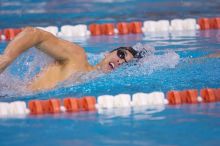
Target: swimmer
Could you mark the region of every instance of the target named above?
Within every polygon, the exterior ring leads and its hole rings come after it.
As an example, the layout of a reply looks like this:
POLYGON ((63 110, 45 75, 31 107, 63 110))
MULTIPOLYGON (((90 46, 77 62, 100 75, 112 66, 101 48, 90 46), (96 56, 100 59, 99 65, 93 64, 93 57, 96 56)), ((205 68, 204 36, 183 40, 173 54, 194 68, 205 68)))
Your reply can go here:
POLYGON ((83 48, 73 43, 60 39, 56 37, 50 33, 36 28, 30 27, 26 27, 23 31, 16 36, 8 45, 5 49, 3 54, 0 57, 0 73, 4 71, 16 58, 31 47, 35 47, 41 51, 42 51, 55 59, 54 63, 51 64, 42 69, 39 74, 36 75, 28 86, 28 89, 31 89, 32 91, 36 91, 54 88, 57 84, 66 80, 71 77, 71 76, 80 72, 83 73, 89 72, 97 70, 106 73, 111 71, 117 68, 124 63, 128 62, 134 58, 136 58, 138 53, 131 47, 121 47, 111 51, 106 54, 104 59, 101 62, 94 66, 90 65, 87 59, 86 53, 83 48))

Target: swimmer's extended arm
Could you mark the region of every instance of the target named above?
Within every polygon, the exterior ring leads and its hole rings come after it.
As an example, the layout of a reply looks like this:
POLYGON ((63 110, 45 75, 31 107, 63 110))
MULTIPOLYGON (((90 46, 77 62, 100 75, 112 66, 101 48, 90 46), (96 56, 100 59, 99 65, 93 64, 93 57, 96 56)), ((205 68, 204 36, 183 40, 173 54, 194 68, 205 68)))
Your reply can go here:
POLYGON ((211 58, 220 58, 220 53, 214 53, 216 54, 211 54, 204 57, 211 58))
POLYGON ((216 52, 216 53, 211 54, 197 58, 193 58, 196 60, 204 59, 209 58, 220 58, 220 52, 216 52))
POLYGON ((200 61, 204 59, 213 58, 220 58, 220 52, 216 52, 216 53, 211 54, 200 57, 196 58, 192 58, 191 61, 200 61))
POLYGON ((30 27, 26 27, 23 31, 16 36, 14 40, 11 41, 6 48, 3 55, 0 55, 0 73, 14 60, 22 53, 30 48, 35 46, 35 47, 49 55, 56 59, 58 61, 62 63, 63 63, 74 58, 77 54, 79 55, 83 53, 85 51, 81 47, 77 45, 64 40, 62 40, 56 37, 50 33, 36 28, 30 27))

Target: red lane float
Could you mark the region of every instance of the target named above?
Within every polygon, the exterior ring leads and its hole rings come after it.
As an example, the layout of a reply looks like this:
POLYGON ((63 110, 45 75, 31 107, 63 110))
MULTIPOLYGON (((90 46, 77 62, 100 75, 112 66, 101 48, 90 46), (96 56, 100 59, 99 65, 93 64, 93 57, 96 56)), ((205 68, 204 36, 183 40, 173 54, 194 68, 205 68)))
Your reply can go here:
POLYGON ((197 100, 198 94, 198 90, 192 89, 188 90, 180 91, 169 91, 167 94, 167 98, 169 102, 169 104, 173 105, 178 104, 188 103, 193 104, 198 102, 197 100))
MULTIPOLYGON (((65 109, 65 111, 70 112, 88 111, 93 111, 97 108, 95 108, 96 102, 96 98, 92 96, 86 96, 82 98, 70 98, 72 97, 64 98, 63 101, 63 105, 65 109)), ((29 101, 28 105, 31 114, 39 114, 56 113, 60 113, 61 111, 61 101, 62 100, 58 99, 53 98, 55 99, 41 100, 33 100, 29 101)))
POLYGON ((30 108, 30 113, 33 114, 38 114, 53 113, 59 113, 60 111, 60 100, 58 99, 50 99, 48 100, 31 100, 28 104, 29 110, 30 108))
POLYGON ((198 19, 198 23, 199 25, 201 30, 214 29, 220 29, 220 18, 218 17, 214 18, 200 18, 198 19))
POLYGON ((205 102, 213 102, 218 101, 219 97, 219 89, 205 88, 206 89, 201 89, 200 94, 204 101, 205 102))
POLYGON ((80 104, 81 102, 81 106, 82 110, 89 111, 91 111, 95 110, 96 98, 92 96, 87 96, 82 98, 80 104))
POLYGON ((129 34, 130 33, 129 28, 129 24, 125 22, 121 22, 117 24, 118 34, 122 35, 127 34, 129 34))
POLYGON ((192 103, 193 104, 198 102, 197 97, 198 99, 198 90, 194 89, 192 89, 184 91, 187 93, 186 99, 186 103, 192 103))
POLYGON ((181 104, 182 103, 181 98, 180 92, 178 91, 169 91, 167 94, 167 98, 169 102, 169 104, 173 105, 177 104, 181 104))
POLYGON ((182 90, 184 91, 179 91, 180 96, 182 104, 183 103, 188 103, 189 99, 188 95, 189 97, 187 90, 182 90))
POLYGON ((107 35, 114 35, 114 24, 110 23, 106 23, 108 24, 102 24, 101 26, 101 30, 102 34, 107 35))
POLYGON ((22 31, 22 29, 18 29, 8 28, 9 29, 4 29, 4 35, 7 41, 9 41, 13 39, 14 39, 14 37, 22 31))
POLYGON ((60 99, 48 99, 50 100, 46 100, 46 109, 47 111, 45 112, 50 113, 57 113, 61 112, 60 107, 61 103, 60 99))
POLYGON ((220 88, 218 89, 214 89, 214 93, 217 100, 218 101, 220 101, 220 88))
POLYGON ((129 24, 129 28, 130 32, 135 34, 142 33, 142 22, 138 21, 134 21, 136 22, 130 22, 129 24))
POLYGON ((91 35, 97 36, 95 35, 101 35, 102 34, 101 25, 99 24, 91 24, 89 25, 89 29, 91 33, 91 35))
POLYGON ((220 29, 220 17, 218 18, 212 18, 212 22, 214 30, 215 29, 220 29))
POLYGON ((200 18, 198 19, 198 23, 199 25, 201 30, 206 30, 211 28, 211 26, 209 22, 210 22, 208 18, 200 18))
POLYGON ((2 38, 2 31, 0 29, 0 42, 2 38))
POLYGON ((116 34, 114 32, 114 24, 110 23, 106 23, 108 24, 91 24, 89 27, 91 34, 92 35, 112 35, 116 34))
POLYGON ((4 29, 5 40, 6 39, 8 41, 12 40, 15 36, 15 33, 13 29, 9 28, 10 29, 4 29))
POLYGON ((80 110, 79 99, 77 98, 64 98, 63 103, 64 101, 64 107, 65 107, 67 112, 78 112, 80 110))
POLYGON ((29 100, 28 106, 31 114, 43 114, 44 113, 43 106, 41 100, 31 100, 30 102, 29 100))

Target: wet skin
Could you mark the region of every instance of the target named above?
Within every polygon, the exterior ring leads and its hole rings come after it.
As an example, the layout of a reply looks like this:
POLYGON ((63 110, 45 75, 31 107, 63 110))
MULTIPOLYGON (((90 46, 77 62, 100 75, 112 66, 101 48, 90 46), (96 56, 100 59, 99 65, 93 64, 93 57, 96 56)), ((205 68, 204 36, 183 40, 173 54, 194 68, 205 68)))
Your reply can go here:
POLYGON ((5 49, 3 54, 0 55, 0 73, 4 71, 18 56, 30 48, 35 47, 41 51, 42 51, 55 59, 54 63, 50 64, 44 68, 42 68, 41 72, 34 77, 27 87, 27 88, 31 90, 36 91, 54 88, 57 84, 66 80, 71 76, 78 73, 84 73, 96 70, 99 70, 105 73, 109 72, 117 68, 126 61, 129 61, 133 59, 133 55, 127 50, 123 50, 125 55, 125 59, 121 59, 117 54, 117 50, 109 53, 106 53, 104 58, 101 62, 94 66, 90 65, 88 62, 86 54, 83 48, 73 43, 60 39, 56 37, 50 33, 36 28, 30 27, 26 27, 23 31, 16 36, 15 39, 11 41, 5 49))

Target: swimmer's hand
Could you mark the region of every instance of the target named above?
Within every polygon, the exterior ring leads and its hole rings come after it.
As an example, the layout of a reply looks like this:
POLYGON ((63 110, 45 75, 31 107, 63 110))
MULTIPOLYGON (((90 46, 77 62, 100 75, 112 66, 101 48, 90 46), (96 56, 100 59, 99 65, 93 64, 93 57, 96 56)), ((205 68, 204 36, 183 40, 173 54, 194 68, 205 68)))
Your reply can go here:
POLYGON ((10 63, 10 62, 9 59, 10 61, 9 57, 8 57, 4 55, 0 55, 0 73, 2 73, 10 63))
POLYGON ((191 61, 199 61, 204 59, 215 58, 220 58, 220 52, 216 53, 215 53, 204 56, 196 58, 192 58, 191 61))

